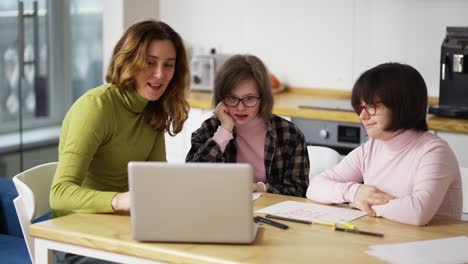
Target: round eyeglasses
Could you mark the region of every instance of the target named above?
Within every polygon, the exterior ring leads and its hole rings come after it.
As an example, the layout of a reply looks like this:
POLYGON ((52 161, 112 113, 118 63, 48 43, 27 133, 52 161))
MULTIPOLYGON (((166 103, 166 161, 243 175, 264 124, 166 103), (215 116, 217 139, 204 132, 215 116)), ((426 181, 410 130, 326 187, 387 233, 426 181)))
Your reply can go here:
POLYGON ((232 107, 237 107, 242 100, 243 105, 247 107, 252 107, 256 106, 258 102, 260 97, 256 96, 247 96, 243 98, 239 98, 234 96, 225 96, 223 100, 226 105, 232 107))
POLYGON ((376 101, 376 102, 368 104, 358 104, 354 106, 354 109, 357 114, 360 115, 363 109, 365 110, 367 114, 372 115, 372 116, 376 114, 377 110, 377 106, 383 102, 381 101, 376 101))

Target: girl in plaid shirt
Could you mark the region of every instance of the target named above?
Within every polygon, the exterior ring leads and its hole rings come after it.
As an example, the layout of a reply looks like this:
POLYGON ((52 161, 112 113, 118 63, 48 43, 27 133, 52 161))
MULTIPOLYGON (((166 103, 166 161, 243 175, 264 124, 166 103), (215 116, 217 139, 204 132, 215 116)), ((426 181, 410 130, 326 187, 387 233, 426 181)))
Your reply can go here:
POLYGON ((251 164, 254 170, 254 176, 253 191, 268 192, 301 197, 305 197, 309 179, 309 160, 304 135, 294 124, 272 113, 273 103, 273 97, 269 72, 261 60, 253 55, 235 55, 226 61, 219 71, 215 81, 213 103, 215 107, 214 116, 204 121, 200 128, 192 134, 191 148, 186 158, 186 162, 214 162, 247 163, 251 164))

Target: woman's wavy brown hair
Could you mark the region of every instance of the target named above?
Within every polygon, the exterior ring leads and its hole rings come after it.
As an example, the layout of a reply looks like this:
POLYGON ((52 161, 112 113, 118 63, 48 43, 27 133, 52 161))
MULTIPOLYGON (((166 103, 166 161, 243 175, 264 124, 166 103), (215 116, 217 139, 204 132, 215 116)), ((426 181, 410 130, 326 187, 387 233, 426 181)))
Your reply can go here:
POLYGON ((155 40, 168 40, 172 42, 176 50, 176 59, 174 76, 163 94, 158 100, 149 102, 144 110, 148 122, 156 131, 161 132, 167 131, 172 136, 180 132, 188 116, 189 106, 186 97, 189 87, 189 69, 185 47, 182 39, 178 33, 173 30, 170 26, 161 21, 145 20, 134 24, 128 29, 117 43, 114 49, 110 64, 107 71, 106 78, 106 82, 116 85, 121 92, 132 91, 136 91, 135 83, 136 85, 135 75, 140 71, 147 67, 147 49, 151 42, 155 40))

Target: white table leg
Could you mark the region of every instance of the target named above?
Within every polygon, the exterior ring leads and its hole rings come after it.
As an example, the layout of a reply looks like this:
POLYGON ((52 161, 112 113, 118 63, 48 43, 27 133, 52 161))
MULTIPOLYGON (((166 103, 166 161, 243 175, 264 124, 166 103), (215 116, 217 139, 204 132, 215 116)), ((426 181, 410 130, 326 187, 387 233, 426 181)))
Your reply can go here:
POLYGON ((53 255, 52 251, 48 246, 48 242, 47 240, 39 239, 34 239, 34 259, 36 264, 52 264, 53 262, 53 255))
POLYGON ((162 262, 141 258, 133 256, 127 255, 91 248, 83 247, 65 243, 43 239, 37 238, 34 239, 35 249, 35 264, 53 264, 53 250, 75 254, 100 259, 107 260, 119 263, 136 264, 160 264, 164 262, 162 262))

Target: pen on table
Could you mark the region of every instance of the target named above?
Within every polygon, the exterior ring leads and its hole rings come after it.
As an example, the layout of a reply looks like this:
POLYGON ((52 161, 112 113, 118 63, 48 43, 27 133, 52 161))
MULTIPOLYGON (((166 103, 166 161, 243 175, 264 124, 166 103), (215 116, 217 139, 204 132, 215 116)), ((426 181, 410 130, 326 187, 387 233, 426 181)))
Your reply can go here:
POLYGON ((348 222, 344 221, 340 221, 338 222, 337 223, 337 224, 344 228, 348 229, 352 229, 353 230, 357 228, 352 224, 348 222))
POLYGON ((284 217, 273 215, 268 214, 264 217, 269 218, 281 220, 293 222, 307 224, 312 224, 312 222, 310 221, 298 219, 296 219, 284 217))
POLYGON ((337 227, 335 226, 342 227, 348 229, 354 230, 357 228, 349 222, 341 221, 334 223, 336 222, 330 222, 324 221, 316 220, 312 222, 313 224, 328 225, 326 226, 337 227))
POLYGON ((337 225, 333 222, 331 222, 316 220, 315 220, 311 223, 316 224, 325 225, 334 227, 337 225))
POLYGON ((382 237, 385 235, 381 233, 376 233, 372 232, 357 230, 349 229, 345 228, 335 227, 335 231, 340 231, 352 233, 356 234, 369 235, 369 236, 382 237))
POLYGON ((269 219, 258 216, 257 216, 253 218, 255 222, 259 222, 271 225, 278 228, 284 229, 288 229, 289 227, 286 225, 269 219))

